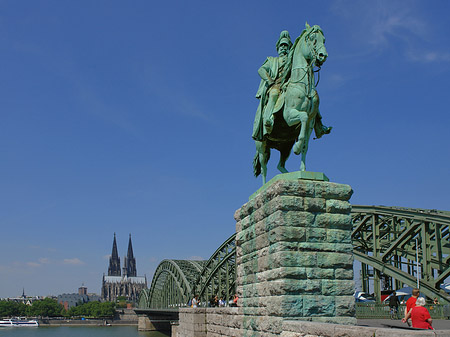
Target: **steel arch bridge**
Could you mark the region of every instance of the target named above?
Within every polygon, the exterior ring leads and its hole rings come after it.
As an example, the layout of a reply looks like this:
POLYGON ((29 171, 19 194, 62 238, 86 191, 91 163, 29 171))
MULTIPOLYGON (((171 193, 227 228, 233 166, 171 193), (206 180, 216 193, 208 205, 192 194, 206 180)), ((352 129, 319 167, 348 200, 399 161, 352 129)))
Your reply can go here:
POLYGON ((185 306, 192 293, 194 285, 199 273, 204 269, 205 261, 185 260, 163 260, 157 268, 153 277, 150 289, 146 289, 141 292, 139 298, 139 308, 151 308, 155 309, 170 308, 185 306))
POLYGON ((212 294, 221 296, 227 301, 231 299, 235 292, 235 266, 236 262, 235 253, 235 235, 231 235, 215 252, 208 260, 197 261, 187 260, 163 260, 155 271, 150 289, 143 290, 140 295, 138 307, 144 309, 170 309, 185 306, 195 293, 199 295, 202 302, 207 302, 212 294))
MULTIPOLYGON (((420 289, 423 294, 431 298, 438 297, 442 303, 450 304, 450 298, 446 292, 440 289, 440 285, 450 276, 450 212, 431 210, 378 206, 367 206, 353 205, 351 214, 353 227, 352 236, 354 258, 361 262, 361 274, 363 291, 369 291, 369 280, 373 279, 374 291, 379 301, 381 294, 381 280, 388 289, 398 289, 406 285, 414 287, 417 283, 417 275, 420 280, 420 289)), ((162 261, 156 270, 150 288, 140 292, 139 308, 148 309, 168 309, 185 306, 194 294, 199 294, 201 302, 207 302, 212 295, 218 295, 228 301, 235 292, 236 255, 235 244, 235 234, 232 234, 214 253, 208 261, 166 260, 162 261)))

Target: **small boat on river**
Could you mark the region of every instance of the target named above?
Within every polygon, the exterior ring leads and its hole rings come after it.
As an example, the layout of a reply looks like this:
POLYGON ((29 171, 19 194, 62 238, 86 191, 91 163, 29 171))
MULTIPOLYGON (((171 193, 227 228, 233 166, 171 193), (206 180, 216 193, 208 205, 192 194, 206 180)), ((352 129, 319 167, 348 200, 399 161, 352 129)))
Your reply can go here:
POLYGON ((9 318, 11 319, 6 319, 0 320, 0 327, 38 327, 39 325, 37 321, 38 320, 30 320, 19 318, 9 318))

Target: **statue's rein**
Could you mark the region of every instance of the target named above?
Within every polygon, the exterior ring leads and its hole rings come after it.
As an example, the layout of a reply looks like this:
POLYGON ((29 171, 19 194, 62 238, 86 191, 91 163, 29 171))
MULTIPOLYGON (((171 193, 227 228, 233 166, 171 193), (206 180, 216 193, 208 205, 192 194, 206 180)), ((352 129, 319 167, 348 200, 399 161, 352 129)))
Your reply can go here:
MULTIPOLYGON (((320 73, 321 67, 320 65, 316 65, 315 62, 318 58, 318 53, 316 49, 312 43, 310 37, 311 34, 316 33, 321 31, 316 27, 312 27, 310 31, 305 32, 300 38, 303 38, 307 46, 312 57, 312 61, 307 66, 303 67, 299 67, 298 69, 305 69, 305 68, 318 73, 318 79, 314 86, 315 87, 317 87, 319 83, 320 79, 320 73), (315 65, 318 69, 316 70, 312 69, 315 65)), ((290 83, 300 83, 305 77, 308 73, 308 70, 305 70, 304 73, 303 77, 296 81, 290 83)), ((310 92, 311 90, 313 88, 310 88, 310 92)), ((294 56, 293 54, 292 57, 294 56)))

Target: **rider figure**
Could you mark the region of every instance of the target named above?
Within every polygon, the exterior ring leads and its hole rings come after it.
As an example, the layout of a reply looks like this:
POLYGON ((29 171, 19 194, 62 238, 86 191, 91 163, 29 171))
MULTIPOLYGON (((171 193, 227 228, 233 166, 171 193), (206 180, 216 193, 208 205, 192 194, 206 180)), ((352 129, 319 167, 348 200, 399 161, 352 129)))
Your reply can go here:
MULTIPOLYGON (((281 92, 287 85, 287 78, 283 78, 285 75, 290 73, 289 69, 285 69, 287 62, 288 53, 292 46, 291 38, 287 30, 280 32, 280 36, 276 44, 277 51, 279 55, 278 57, 268 57, 262 66, 258 70, 261 80, 256 96, 260 101, 256 114, 253 129, 252 138, 258 141, 262 141, 264 137, 272 132, 274 120, 273 114, 275 113, 274 109, 281 92)), ((325 134, 329 134, 332 128, 322 125, 322 116, 318 113, 315 119, 315 123, 314 127, 316 138, 320 138, 325 134)))
POLYGON ((256 140, 262 140, 264 136, 271 133, 273 126, 273 110, 280 94, 281 88, 282 75, 284 72, 284 67, 286 63, 288 53, 292 45, 291 38, 287 30, 281 32, 278 40, 276 46, 279 57, 268 57, 262 66, 259 68, 258 73, 262 79, 256 96, 260 101, 256 115, 254 125, 252 137, 256 140))

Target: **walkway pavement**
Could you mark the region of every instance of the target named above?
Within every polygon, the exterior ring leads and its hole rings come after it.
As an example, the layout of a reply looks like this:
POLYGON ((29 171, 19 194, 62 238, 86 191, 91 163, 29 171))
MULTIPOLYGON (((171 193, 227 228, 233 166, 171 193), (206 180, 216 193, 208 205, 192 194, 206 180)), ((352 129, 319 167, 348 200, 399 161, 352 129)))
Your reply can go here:
MULTIPOLYGON (((406 328, 409 326, 405 323, 402 323, 401 320, 379 319, 357 319, 357 324, 363 326, 375 327, 392 328, 406 328)), ((450 320, 434 319, 433 322, 433 328, 437 330, 450 330, 450 320)))

